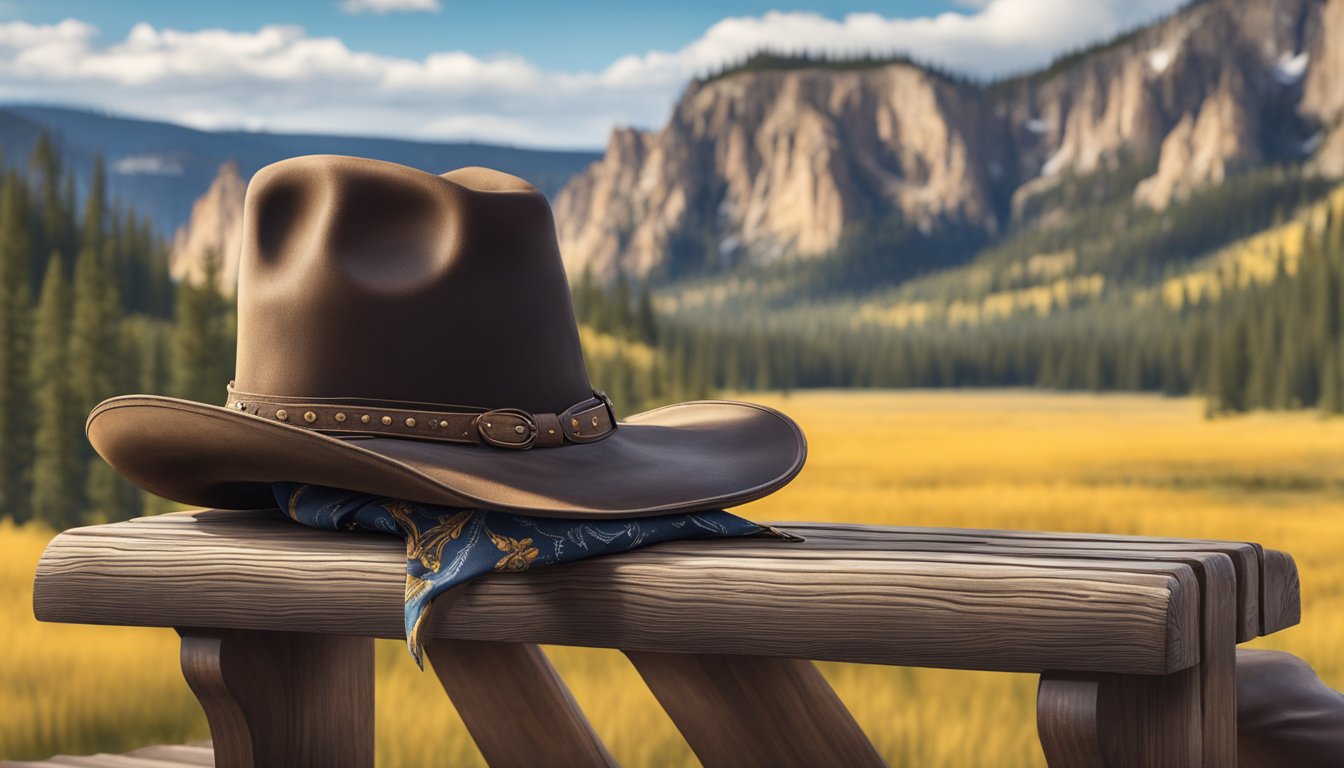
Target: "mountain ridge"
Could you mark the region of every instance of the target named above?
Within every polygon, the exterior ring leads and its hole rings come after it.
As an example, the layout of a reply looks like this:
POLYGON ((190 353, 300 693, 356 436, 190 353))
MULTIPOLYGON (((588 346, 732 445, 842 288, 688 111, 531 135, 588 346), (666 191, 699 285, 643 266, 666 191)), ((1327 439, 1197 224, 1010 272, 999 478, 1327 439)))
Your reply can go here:
POLYGON ((262 166, 288 157, 305 154, 345 154, 378 158, 438 173, 468 165, 489 165, 524 177, 552 195, 575 173, 600 156, 597 152, 534 149, 470 142, 436 142, 361 136, 267 133, 239 131, 204 131, 171 123, 74 108, 31 104, 0 104, 0 143, 11 163, 27 157, 42 130, 52 133, 82 189, 90 175, 97 155, 107 161, 109 193, 134 204, 137 210, 150 218, 161 234, 169 237, 189 220, 194 202, 213 182, 221 165, 234 160, 244 180, 262 166))
POLYGON ((1160 210, 1202 188, 1259 167, 1286 162, 1334 177, 1344 172, 1344 43, 1344 0, 1205 0, 1083 52, 1071 54, 1040 70, 989 83, 974 83, 902 60, 881 64, 744 67, 691 82, 666 125, 658 131, 614 130, 603 158, 570 181, 555 200, 563 253, 572 272, 590 271, 603 280, 621 274, 654 278, 729 263, 826 258, 856 224, 891 219, 923 232, 972 227, 992 237, 1013 227, 1048 224, 1052 215, 1065 215, 1068 201, 1043 204, 1067 177, 1097 173, 1128 178, 1136 167, 1144 171, 1128 192, 1135 204, 1160 210))

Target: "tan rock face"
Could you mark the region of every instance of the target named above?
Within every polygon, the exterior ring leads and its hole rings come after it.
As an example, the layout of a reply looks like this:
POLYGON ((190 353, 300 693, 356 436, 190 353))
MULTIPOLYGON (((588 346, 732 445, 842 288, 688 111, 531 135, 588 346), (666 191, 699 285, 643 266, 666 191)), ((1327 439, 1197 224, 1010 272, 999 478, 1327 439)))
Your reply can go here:
POLYGON ((569 184, 555 200, 561 246, 573 274, 590 268, 599 278, 612 278, 618 269, 639 277, 663 267, 670 251, 693 261, 804 258, 834 250, 847 226, 860 219, 895 215, 927 229, 947 220, 990 228, 996 226, 989 186, 999 129, 982 94, 903 64, 844 73, 804 70, 735 76, 692 86, 679 102, 667 127, 656 135, 625 129, 615 131, 604 159, 569 184))
POLYGON ((195 202, 187 224, 175 233, 170 261, 170 274, 174 280, 199 283, 204 277, 207 254, 213 251, 219 260, 218 287, 227 295, 232 295, 236 289, 242 236, 242 218, 246 183, 241 177, 235 162, 223 164, 207 192, 195 202))
POLYGON ((1333 0, 1321 5, 1314 16, 1314 22, 1306 49, 1309 56, 1305 78, 1302 110, 1328 124, 1337 121, 1344 113, 1344 54, 1344 3, 1333 0))
MULTIPOLYGON (((1054 187, 1062 173, 1090 173, 1127 164, 1157 163, 1157 172, 1134 190, 1136 202, 1161 208, 1206 184, 1220 182, 1231 168, 1261 160, 1260 143, 1267 138, 1259 123, 1263 114, 1281 110, 1291 116, 1296 86, 1291 69, 1304 59, 1293 59, 1305 44, 1303 31, 1313 29, 1321 0, 1215 0, 1190 7, 1099 51, 1085 55, 1042 76, 1024 79, 1004 94, 1008 112, 1012 112, 1023 183, 1014 193, 1014 212, 1020 212, 1033 197, 1054 187), (1028 122, 1036 129, 1034 138, 1017 127, 1028 122)), ((1284 145, 1274 148, 1277 159, 1298 159, 1300 141, 1270 136, 1284 145)))
POLYGON ((1259 159, 1254 122, 1243 105, 1244 87, 1237 75, 1228 73, 1222 87, 1203 101, 1196 116, 1186 115, 1167 136, 1162 145, 1157 173, 1141 182, 1134 191, 1134 201, 1158 209, 1163 209, 1174 200, 1183 199, 1198 187, 1222 182, 1232 168, 1238 165, 1249 165, 1259 159))
POLYGON ((1036 73, 987 87, 952 82, 904 64, 851 71, 831 68, 744 72, 688 87, 665 128, 653 134, 624 129, 614 133, 604 159, 573 180, 555 201, 561 244, 570 269, 610 279, 619 269, 636 276, 715 262, 812 258, 832 251, 854 224, 893 217, 927 230, 949 225, 977 227, 991 232, 1022 216, 1052 216, 1037 203, 1069 175, 1154 168, 1152 175, 1130 191, 1137 203, 1160 208, 1258 162, 1297 162, 1312 154, 1318 170, 1344 176, 1344 0, 1208 0, 1109 44, 1036 73))
POLYGON ((1344 101, 1344 1, 1330 0, 1316 11, 1305 48, 1307 59, 1301 108, 1303 113, 1315 119, 1321 126, 1320 132, 1309 141, 1316 146, 1313 160, 1316 167, 1324 173, 1334 176, 1344 175, 1344 101))

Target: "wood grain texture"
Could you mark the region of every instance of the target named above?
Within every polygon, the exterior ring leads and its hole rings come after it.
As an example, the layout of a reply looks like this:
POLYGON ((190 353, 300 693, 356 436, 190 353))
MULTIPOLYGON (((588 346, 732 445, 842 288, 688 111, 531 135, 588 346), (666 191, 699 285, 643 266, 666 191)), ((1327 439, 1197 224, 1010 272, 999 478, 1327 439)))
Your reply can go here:
MULTIPOLYGON (((1203 751, 1202 736, 1200 682, 1197 667, 1159 676, 1131 675, 1104 675, 1100 689, 1100 705, 1098 711, 1103 753, 1110 766, 1143 766, 1147 768, 1184 768, 1200 764, 1203 751)), ((1220 768, 1236 765, 1234 761, 1222 764, 1220 768)))
POLYGON ((1298 624, 1301 620, 1301 601, 1299 577, 1295 562, 1290 554, 1277 550, 1263 549, 1263 570, 1265 574, 1262 584, 1262 601, 1266 608, 1263 617, 1262 633, 1267 635, 1298 624))
MULTIPOLYGON (((1038 692, 1038 731, 1050 768, 1130 768, 1186 768, 1204 764, 1203 754, 1199 670, 1192 668, 1165 675, 1128 675, 1048 672, 1043 674, 1038 692)), ((1235 766, 1235 755, 1231 761, 1220 766, 1235 766)))
POLYGON ((219 765, 252 765, 257 751, 247 714, 226 679, 223 665, 226 630, 214 631, 182 632, 180 659, 184 677, 205 713, 212 735, 215 753, 219 756, 219 765))
POLYGON ((760 657, 647 652, 626 652, 632 663, 706 768, 750 768, 754 766, 774 766, 778 768, 857 768, 884 766, 883 760, 815 665, 805 660, 760 657))
MULTIPOLYGON (((1199 581, 1201 662, 1197 669, 1201 764, 1207 768, 1219 768, 1236 764, 1235 608, 1237 603, 1236 574, 1231 558, 1222 553, 1190 553, 1184 557, 1195 572, 1199 581)), ((1041 702, 1038 706, 1038 727, 1052 727, 1055 733, 1042 735, 1042 743, 1052 736, 1060 739, 1055 748, 1066 754, 1074 754, 1092 737, 1081 733, 1063 734, 1065 720, 1072 720, 1074 728, 1085 722, 1084 712, 1073 710, 1070 702, 1041 702)), ((1041 695, 1077 700, 1081 678, 1055 675, 1058 685, 1041 688, 1041 695)))
POLYGON ((529 644, 495 643, 440 639, 428 642, 426 651, 434 670, 488 764, 494 768, 541 765, 580 768, 617 765, 567 688, 539 647, 529 644))
POLYGON ((1207 556, 1194 566, 1200 582, 1201 602, 1201 662, 1198 669, 1202 764, 1205 768, 1222 768, 1236 765, 1236 695, 1235 664, 1236 642, 1235 605, 1237 600, 1236 575, 1230 558, 1221 553, 1207 556))
POLYGON ((1101 748, 1098 718, 1099 694, 1099 680, 1084 674, 1068 673, 1046 673, 1041 676, 1037 697, 1037 732, 1049 768, 1106 768, 1101 748))
POLYGON ((372 639, 291 632, 265 632, 240 630, 181 629, 183 675, 205 711, 214 747, 215 765, 225 768, 302 768, 360 768, 373 766, 374 734, 373 644, 372 639))
POLYGON ((1293 610, 1300 603, 1295 593, 1296 569, 1272 551, 1265 551, 1255 545, 1193 540, 1154 540, 1125 537, 1082 538, 1076 535, 1004 531, 966 531, 950 529, 864 527, 860 534, 853 527, 806 524, 782 524, 807 534, 811 543, 869 549, 875 540, 898 544, 903 552, 984 552, 1011 553, 1034 557, 1088 558, 1096 561, 1169 560, 1189 564, 1198 576, 1201 596, 1201 655, 1205 662, 1200 669, 1203 757, 1205 766, 1227 766, 1235 760, 1235 642, 1258 635, 1263 589, 1272 596, 1263 600, 1272 622, 1275 610, 1293 610), (1285 585, 1277 596, 1272 584, 1285 585))
MULTIPOLYGON (((1199 661, 1199 585, 1190 565, 1166 561, 1109 561, 1003 553, 903 552, 899 543, 877 540, 863 548, 819 540, 798 545, 764 539, 688 543, 664 546, 521 574, 494 575, 472 583, 459 603, 432 618, 428 637, 611 647, 635 651, 723 653, 889 664, 1038 672, 1050 668, 1161 674, 1199 661)), ((67 531, 52 542, 39 565, 33 604, 42 620, 139 625, 201 625, 401 637, 404 552, 395 537, 314 531, 297 525, 274 512, 247 513, 210 511, 67 531), (303 572, 321 572, 322 579, 295 579, 303 572)))
POLYGON ((806 537, 857 541, 863 546, 870 546, 874 538, 888 545, 898 545, 903 551, 933 550, 978 551, 1021 554, 1037 557, 1069 557, 1102 560, 1141 560, 1186 561, 1184 556, 1222 553, 1231 559, 1236 574, 1238 642, 1245 642, 1262 634, 1261 605, 1264 599, 1261 586, 1262 550, 1256 544, 1192 539, 1187 540, 1090 534, 910 527, 891 527, 805 523, 775 523, 784 528, 797 528, 806 537))
MULTIPOLYGON (((1196 671, 1199 693, 1200 766, 1218 768, 1236 764, 1236 671, 1235 608, 1238 592, 1235 587, 1236 573, 1226 553, 1188 554, 1189 561, 1200 581, 1200 663, 1196 671)), ((1078 700, 1088 681, 1098 683, 1108 678, 1061 674, 1043 674, 1038 700, 1038 727, 1043 746, 1049 744, 1046 753, 1057 752, 1050 765, 1092 765, 1090 760, 1078 761, 1079 752, 1085 751, 1085 745, 1100 738, 1086 731, 1095 713, 1085 707, 1078 709, 1078 700)))

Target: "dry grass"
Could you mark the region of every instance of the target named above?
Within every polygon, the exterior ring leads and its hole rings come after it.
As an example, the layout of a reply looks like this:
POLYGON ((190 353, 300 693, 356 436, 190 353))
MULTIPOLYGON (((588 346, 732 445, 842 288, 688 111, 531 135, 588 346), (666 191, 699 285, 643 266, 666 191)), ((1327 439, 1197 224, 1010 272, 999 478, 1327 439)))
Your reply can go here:
MULTIPOLYGON (((1304 655, 1333 685, 1344 688, 1344 556, 1344 420, 1324 421, 1311 414, 1266 414, 1206 422, 1196 401, 1117 395, 1093 396, 1022 393, 914 393, 814 393, 760 398, 796 416, 811 437, 811 459, 802 476, 786 490, 740 510, 756 519, 828 520, 896 524, 1069 530, 1256 540, 1294 553, 1304 578, 1304 624, 1260 643, 1304 655)), ((0 640, 8 653, 0 664, 0 756, 21 758, 206 737, 205 726, 177 672, 175 636, 168 631, 40 625, 31 619, 30 575, 48 533, 0 523, 0 640)), ((827 664, 824 671, 893 766, 965 766, 992 762, 1000 767, 1041 765, 1033 724, 1034 681, 1027 676, 827 664)), ((628 664, 615 652, 561 648, 550 654, 619 760, 630 766, 694 765, 694 759, 628 664)), ((419 673, 396 641, 378 646, 378 764, 388 766, 479 764, 479 757, 431 673, 419 673)))

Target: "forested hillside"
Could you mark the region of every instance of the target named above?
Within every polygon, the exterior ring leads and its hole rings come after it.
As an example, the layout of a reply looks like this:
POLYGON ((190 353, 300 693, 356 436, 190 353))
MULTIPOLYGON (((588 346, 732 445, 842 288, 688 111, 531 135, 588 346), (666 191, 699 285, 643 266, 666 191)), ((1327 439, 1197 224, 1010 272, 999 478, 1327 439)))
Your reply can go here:
POLYGON ((576 281, 576 305, 591 325, 639 347, 643 366, 622 366, 622 352, 605 358, 594 379, 612 381, 622 405, 728 390, 834 387, 1036 387, 1093 391, 1116 390, 1205 395, 1211 415, 1258 408, 1315 408, 1338 414, 1344 405, 1344 188, 1291 168, 1268 168, 1210 187, 1159 213, 1107 192, 1105 176, 1077 176, 1061 184, 1073 200, 1070 213, 1049 227, 1025 226, 977 252, 968 264, 912 275, 886 270, 892 252, 934 257, 949 239, 894 227, 856 230, 829 259, 735 268, 701 280, 684 280, 636 290, 622 274, 607 290, 587 271, 576 281))
POLYGON ((83 434, 84 418, 94 405, 109 396, 131 392, 171 393, 208 402, 220 401, 232 368, 233 321, 227 303, 208 285, 175 287, 168 278, 166 247, 149 221, 107 194, 105 168, 97 161, 86 196, 78 198, 74 178, 48 135, 43 134, 27 158, 8 158, 0 190, 0 508, 18 520, 37 518, 57 528, 139 515, 149 499, 95 456, 83 434))
MULTIPOLYGON (((1263 408, 1317 407, 1332 412, 1344 411, 1344 322, 1344 190, 1291 169, 1271 169, 1235 178, 1159 213, 1119 200, 1075 198, 1071 214, 1048 228, 1028 226, 977 252, 968 264, 895 280, 880 267, 888 249, 937 250, 940 238, 902 231, 893 239, 857 232, 828 260, 736 270, 711 280, 668 285, 658 290, 662 346, 672 368, 684 372, 686 388, 929 387, 1035 386, 1060 389, 1148 391, 1207 395, 1211 413, 1263 408)), ((1078 178, 1079 190, 1095 181, 1078 178)))

